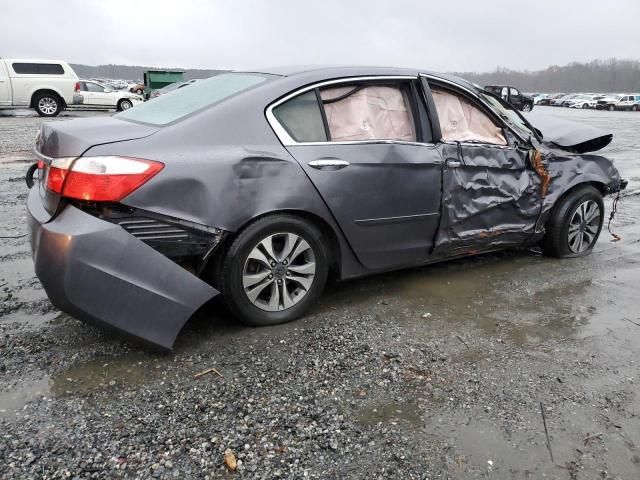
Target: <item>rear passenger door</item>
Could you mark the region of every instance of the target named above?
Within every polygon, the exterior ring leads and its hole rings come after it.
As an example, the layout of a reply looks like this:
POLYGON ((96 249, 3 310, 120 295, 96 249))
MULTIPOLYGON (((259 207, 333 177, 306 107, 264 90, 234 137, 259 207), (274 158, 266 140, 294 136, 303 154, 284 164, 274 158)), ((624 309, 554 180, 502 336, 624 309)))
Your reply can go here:
POLYGON ((514 138, 490 109, 468 93, 453 85, 424 77, 425 89, 431 92, 433 115, 438 121, 439 132, 434 133, 439 137, 436 143, 444 161, 443 182, 442 223, 435 242, 435 253, 456 255, 499 246, 518 245, 529 239, 534 232, 542 201, 540 178, 530 166, 529 157, 532 153, 530 148, 514 138))
POLYGON ((439 222, 441 189, 441 159, 430 137, 425 110, 418 93, 415 78, 381 77, 358 79, 344 79, 327 82, 298 91, 269 107, 267 115, 274 129, 292 156, 297 160, 320 193, 361 263, 371 269, 391 268, 422 262, 430 253, 439 222))

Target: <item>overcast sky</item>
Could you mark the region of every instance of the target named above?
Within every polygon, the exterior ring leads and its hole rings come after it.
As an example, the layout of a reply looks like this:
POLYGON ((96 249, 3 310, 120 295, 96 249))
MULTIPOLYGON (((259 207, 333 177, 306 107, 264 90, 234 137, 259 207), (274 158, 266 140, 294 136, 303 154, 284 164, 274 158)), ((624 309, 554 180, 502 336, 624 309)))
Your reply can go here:
POLYGON ((51 58, 92 65, 111 63, 137 65, 217 69, 299 64, 359 64, 421 67, 442 71, 490 71, 499 66, 516 69, 540 69, 550 65, 612 57, 640 59, 640 0, 617 0, 610 2, 598 0, 444 0, 437 1, 371 0, 365 1, 333 0, 230 0, 224 1, 170 0, 0 0, 0 56, 7 58, 51 58))

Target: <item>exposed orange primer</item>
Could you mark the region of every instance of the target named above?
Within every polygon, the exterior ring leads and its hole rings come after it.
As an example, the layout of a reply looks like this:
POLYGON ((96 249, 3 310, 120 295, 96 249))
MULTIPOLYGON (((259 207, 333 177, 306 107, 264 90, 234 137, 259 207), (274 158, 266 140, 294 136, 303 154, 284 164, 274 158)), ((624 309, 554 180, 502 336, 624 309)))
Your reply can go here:
POLYGON ((551 177, 547 169, 542 160, 542 155, 540 151, 536 150, 531 152, 531 163, 533 168, 541 179, 541 191, 542 197, 546 196, 551 177))

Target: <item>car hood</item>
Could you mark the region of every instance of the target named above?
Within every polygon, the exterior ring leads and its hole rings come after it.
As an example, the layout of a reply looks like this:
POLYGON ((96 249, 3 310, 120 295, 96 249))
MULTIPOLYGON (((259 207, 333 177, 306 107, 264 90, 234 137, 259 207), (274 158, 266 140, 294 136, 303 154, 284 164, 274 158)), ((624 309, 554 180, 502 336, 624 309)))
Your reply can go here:
POLYGON ((156 132, 161 128, 120 120, 115 117, 96 117, 92 118, 85 118, 66 121, 44 122, 36 141, 36 149, 42 154, 50 158, 80 156, 88 149, 94 146, 104 144, 137 139, 149 136, 156 132))
POLYGON ((613 139, 613 134, 609 132, 593 127, 543 114, 535 113, 528 113, 524 115, 530 123, 541 133, 544 141, 551 143, 558 148, 576 153, 583 153, 596 151, 601 149, 608 145, 613 139))

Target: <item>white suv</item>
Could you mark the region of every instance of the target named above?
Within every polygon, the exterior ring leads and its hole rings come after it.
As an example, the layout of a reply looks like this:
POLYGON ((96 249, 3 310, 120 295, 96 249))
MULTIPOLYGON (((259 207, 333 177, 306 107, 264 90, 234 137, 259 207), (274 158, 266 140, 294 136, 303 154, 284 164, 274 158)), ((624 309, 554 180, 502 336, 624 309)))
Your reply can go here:
POLYGON ((72 104, 78 77, 68 63, 62 61, 23 59, 0 59, 0 108, 21 108, 30 107, 35 109, 40 116, 57 116, 66 106, 72 104))

